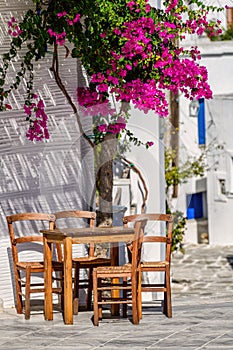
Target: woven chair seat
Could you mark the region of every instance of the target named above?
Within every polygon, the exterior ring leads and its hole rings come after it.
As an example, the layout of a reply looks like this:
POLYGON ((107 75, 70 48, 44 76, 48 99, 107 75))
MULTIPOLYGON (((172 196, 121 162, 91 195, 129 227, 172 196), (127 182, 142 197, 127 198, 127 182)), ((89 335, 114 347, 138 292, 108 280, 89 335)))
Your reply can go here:
POLYGON ((164 268, 169 265, 169 263, 165 261, 160 261, 156 262, 152 261, 147 261, 149 262, 141 262, 141 268, 161 268, 165 267, 164 268))
POLYGON ((89 264, 93 266, 94 265, 100 265, 104 264, 109 265, 110 261, 111 260, 106 258, 92 257, 87 256, 85 257, 75 258, 71 259, 74 260, 72 261, 79 264, 81 268, 82 265, 89 265, 89 264))
POLYGON ((18 262, 17 265, 17 267, 19 267, 23 269, 27 269, 25 268, 30 267, 33 269, 40 269, 40 267, 43 271, 44 267, 44 263, 42 262, 18 262))
MULTIPOLYGON (((26 269, 27 267, 31 267, 31 269, 44 269, 44 263, 43 261, 37 262, 39 261, 32 261, 22 262, 22 261, 17 263, 17 267, 20 267, 22 269, 26 269)), ((61 271, 62 267, 63 267, 63 263, 62 262, 54 261, 52 263, 52 269, 55 270, 61 271)))
POLYGON ((131 270, 131 265, 132 264, 128 263, 121 266, 112 266, 102 267, 98 267, 96 268, 98 273, 104 274, 115 273, 121 273, 130 272, 131 270))

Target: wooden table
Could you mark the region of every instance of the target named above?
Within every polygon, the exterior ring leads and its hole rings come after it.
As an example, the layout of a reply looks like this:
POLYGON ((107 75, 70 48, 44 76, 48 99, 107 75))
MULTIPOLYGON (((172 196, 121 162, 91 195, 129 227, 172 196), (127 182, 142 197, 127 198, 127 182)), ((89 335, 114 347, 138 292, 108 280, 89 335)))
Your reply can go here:
POLYGON ((73 308, 72 285, 72 244, 109 243, 111 243, 111 259, 113 265, 118 265, 118 243, 123 242, 127 243, 133 240, 134 236, 134 228, 128 228, 121 226, 123 227, 107 227, 101 228, 97 227, 93 228, 69 228, 50 230, 41 230, 44 238, 44 265, 45 269, 44 276, 45 289, 44 312, 45 320, 53 320, 52 287, 52 243, 61 243, 64 247, 64 324, 73 324, 73 308))

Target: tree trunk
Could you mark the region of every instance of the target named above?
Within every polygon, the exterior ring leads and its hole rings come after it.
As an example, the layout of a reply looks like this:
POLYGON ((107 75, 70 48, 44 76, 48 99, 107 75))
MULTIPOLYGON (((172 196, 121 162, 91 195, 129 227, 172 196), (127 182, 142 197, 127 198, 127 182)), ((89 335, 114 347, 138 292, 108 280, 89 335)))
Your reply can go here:
MULTIPOLYGON (((173 92, 170 92, 170 120, 172 128, 170 138, 170 145, 171 149, 175 152, 175 157, 174 157, 172 166, 177 167, 179 166, 179 99, 178 94, 174 94, 173 92)), ((178 184, 173 185, 173 192, 172 197, 177 199, 178 195, 178 184)))
POLYGON ((107 134, 101 144, 101 148, 100 153, 99 162, 97 170, 97 188, 99 192, 99 209, 97 212, 97 226, 111 226, 113 219, 112 201, 113 201, 112 195, 113 189, 113 160, 116 154, 117 148, 117 143, 118 141, 115 134, 107 134))

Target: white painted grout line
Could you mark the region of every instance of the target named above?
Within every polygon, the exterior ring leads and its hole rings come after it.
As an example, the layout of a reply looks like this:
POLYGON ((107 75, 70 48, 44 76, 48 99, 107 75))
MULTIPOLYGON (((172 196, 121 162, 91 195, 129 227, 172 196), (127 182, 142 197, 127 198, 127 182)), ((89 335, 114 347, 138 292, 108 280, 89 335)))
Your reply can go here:
POLYGON ((231 332, 233 331, 231 330, 229 331, 224 333, 212 339, 205 343, 201 346, 194 349, 195 350, 203 349, 203 347, 204 347, 209 344, 210 344, 214 341, 231 332))
MULTIPOLYGON (((163 341, 168 339, 172 337, 176 334, 179 334, 184 331, 190 328, 191 327, 193 328, 201 325, 202 324, 209 322, 209 320, 205 320, 201 322, 191 326, 190 325, 173 333, 166 337, 157 341, 146 347, 143 349, 145 350, 149 349, 155 345, 156 345, 162 342, 163 341)), ((226 332, 218 336, 213 339, 210 340, 201 346, 194 349, 194 350, 198 350, 201 349, 208 344, 217 339, 228 333, 232 332, 232 330, 228 332, 226 332)), ((218 318, 217 316, 211 320, 216 319, 218 318)), ((223 316, 225 317, 228 315, 226 314, 223 316)))

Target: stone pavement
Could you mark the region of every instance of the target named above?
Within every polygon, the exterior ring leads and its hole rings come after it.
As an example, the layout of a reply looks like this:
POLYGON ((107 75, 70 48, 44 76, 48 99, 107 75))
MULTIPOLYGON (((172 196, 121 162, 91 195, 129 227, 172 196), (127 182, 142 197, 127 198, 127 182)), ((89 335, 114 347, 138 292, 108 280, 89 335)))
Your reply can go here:
POLYGON ((191 349, 196 350, 210 350, 233 349, 233 246, 217 247, 206 245, 189 245, 185 247, 186 251, 185 255, 175 254, 172 261, 172 280, 173 318, 169 319, 162 314, 159 303, 150 304, 146 303, 143 309, 143 318, 139 325, 134 325, 127 319, 109 317, 100 322, 100 327, 94 327, 91 320, 92 312, 81 312, 74 318, 74 325, 64 325, 61 314, 57 312, 54 316, 54 321, 44 321, 42 311, 33 312, 29 321, 25 321, 24 316, 15 314, 15 310, 3 309, 0 315, 0 350, 19 350, 23 349, 34 350, 44 349, 53 350, 69 350, 73 349, 86 350, 102 349, 109 350, 144 349, 152 350, 156 349, 181 350, 191 349))

